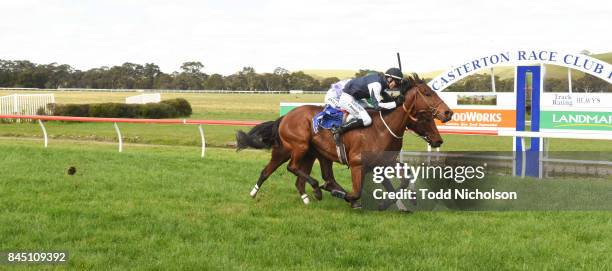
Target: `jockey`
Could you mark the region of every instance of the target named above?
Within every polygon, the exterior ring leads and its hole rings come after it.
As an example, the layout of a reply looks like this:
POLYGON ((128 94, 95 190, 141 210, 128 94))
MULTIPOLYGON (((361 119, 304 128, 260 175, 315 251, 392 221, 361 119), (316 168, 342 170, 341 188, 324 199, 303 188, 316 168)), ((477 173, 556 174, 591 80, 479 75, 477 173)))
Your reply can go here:
POLYGON ((344 80, 332 85, 325 98, 325 102, 348 112, 349 116, 346 123, 332 131, 337 140, 342 133, 354 128, 370 126, 372 119, 364 108, 358 101, 361 99, 372 98, 376 109, 392 109, 402 104, 400 100, 388 102, 383 102, 384 96, 388 96, 386 90, 399 87, 403 76, 402 72, 396 68, 390 68, 383 74, 374 74, 356 78, 349 80, 344 80), (338 89, 342 89, 341 93, 338 89))

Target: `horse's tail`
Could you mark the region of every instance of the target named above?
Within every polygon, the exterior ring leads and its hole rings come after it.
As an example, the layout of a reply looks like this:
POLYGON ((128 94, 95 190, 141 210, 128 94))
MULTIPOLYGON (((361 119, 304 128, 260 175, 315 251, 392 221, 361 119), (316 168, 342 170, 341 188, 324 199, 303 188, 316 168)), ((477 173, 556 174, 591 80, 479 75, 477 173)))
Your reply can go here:
POLYGON ((240 130, 236 133, 237 151, 248 148, 261 149, 268 149, 275 145, 279 145, 279 125, 283 117, 281 117, 274 121, 269 121, 261 123, 252 128, 248 133, 243 132, 245 131, 240 130))

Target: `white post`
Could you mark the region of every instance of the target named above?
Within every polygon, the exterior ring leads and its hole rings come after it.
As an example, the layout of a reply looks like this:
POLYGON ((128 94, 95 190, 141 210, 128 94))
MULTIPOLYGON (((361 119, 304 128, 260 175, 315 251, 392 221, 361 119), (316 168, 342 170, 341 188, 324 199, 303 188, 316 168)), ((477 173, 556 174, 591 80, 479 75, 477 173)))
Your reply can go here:
MULTIPOLYGON (((51 112, 50 108, 47 103, 45 106, 45 113, 47 114, 51 114, 54 112, 51 112)), ((54 94, 52 94, 51 99, 51 103, 54 104, 55 104, 55 98, 54 94)))
POLYGON ((44 147, 47 148, 48 146, 48 137, 46 129, 42 120, 39 119, 38 121, 41 128, 43 132, 44 140, 44 147))
POLYGON ((492 66, 490 70, 491 72, 491 76, 492 88, 492 92, 495 93, 496 91, 495 79, 494 74, 494 69, 492 66))
POLYGON ((204 132, 202 124, 199 125, 199 130, 201 138, 202 145, 201 158, 204 158, 205 156, 205 139, 204 132))
POLYGON ((518 137, 514 136, 511 138, 513 139, 512 146, 513 159, 512 168, 512 176, 516 176, 516 165, 517 155, 515 149, 517 138, 518 137))
POLYGON ((119 128, 116 122, 115 121, 114 126, 118 137, 119 143, 119 152, 122 152, 122 136, 119 128))
POLYGON ((521 137, 521 149, 522 157, 521 174, 521 178, 523 178, 525 177, 526 169, 526 153, 525 142, 525 138, 523 137, 521 137))
POLYGON ((568 81, 569 93, 572 93, 572 79, 571 68, 567 68, 568 70, 568 81))
POLYGON ((19 114, 19 110, 18 99, 17 94, 13 94, 12 97, 13 95, 13 114, 19 114))

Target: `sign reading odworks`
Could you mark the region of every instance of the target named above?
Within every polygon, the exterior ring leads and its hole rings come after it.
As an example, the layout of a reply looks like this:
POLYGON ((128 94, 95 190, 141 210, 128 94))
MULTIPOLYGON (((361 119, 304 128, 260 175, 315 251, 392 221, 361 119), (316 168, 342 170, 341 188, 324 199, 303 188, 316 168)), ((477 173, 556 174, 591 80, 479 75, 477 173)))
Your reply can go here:
POLYGON ((453 127, 468 127, 481 128, 485 127, 496 128, 512 128, 516 127, 516 110, 492 109, 477 109, 453 108, 454 113, 451 120, 451 121, 443 124, 436 120, 436 124, 439 126, 443 126, 448 128, 453 127))

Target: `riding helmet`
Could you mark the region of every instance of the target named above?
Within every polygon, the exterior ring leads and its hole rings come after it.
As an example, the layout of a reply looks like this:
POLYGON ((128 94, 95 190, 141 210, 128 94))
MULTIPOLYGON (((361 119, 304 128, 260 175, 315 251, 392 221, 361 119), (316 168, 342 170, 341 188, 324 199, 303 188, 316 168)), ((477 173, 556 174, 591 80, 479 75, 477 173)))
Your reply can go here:
POLYGON ((396 68, 391 68, 387 70, 384 75, 391 78, 399 80, 403 79, 403 74, 400 69, 396 68))

